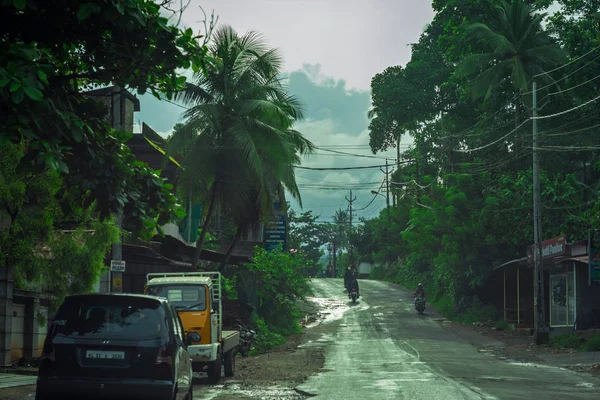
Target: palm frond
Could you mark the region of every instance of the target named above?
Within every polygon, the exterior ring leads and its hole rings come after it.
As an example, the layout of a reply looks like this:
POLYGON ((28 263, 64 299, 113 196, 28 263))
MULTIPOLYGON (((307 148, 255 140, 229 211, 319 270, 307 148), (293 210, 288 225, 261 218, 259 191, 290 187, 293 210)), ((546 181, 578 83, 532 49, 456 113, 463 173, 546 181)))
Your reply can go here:
POLYGON ((515 49, 512 43, 503 35, 499 33, 494 32, 488 25, 481 23, 472 23, 467 29, 467 33, 478 39, 490 44, 494 49, 494 51, 499 53, 503 52, 507 52, 514 53, 515 49))
POLYGON ((195 104, 202 103, 208 103, 213 100, 213 96, 207 91, 202 87, 196 84, 190 83, 186 83, 185 88, 183 91, 176 92, 174 96, 174 100, 180 102, 185 105, 195 104))
POLYGON ((474 54, 468 57, 460 64, 458 66, 455 71, 456 76, 460 78, 467 77, 479 73, 483 69, 487 69, 491 67, 493 62, 497 60, 499 54, 493 53, 474 54))

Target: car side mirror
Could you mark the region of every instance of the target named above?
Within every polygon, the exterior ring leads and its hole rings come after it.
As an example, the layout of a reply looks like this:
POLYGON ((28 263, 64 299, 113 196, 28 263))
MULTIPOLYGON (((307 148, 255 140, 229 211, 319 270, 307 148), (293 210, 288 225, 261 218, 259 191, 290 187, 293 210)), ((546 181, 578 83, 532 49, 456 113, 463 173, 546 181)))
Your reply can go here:
POLYGON ((187 345, 192 345, 193 343, 197 343, 201 341, 201 337, 199 333, 195 332, 189 332, 186 337, 186 341, 187 345))

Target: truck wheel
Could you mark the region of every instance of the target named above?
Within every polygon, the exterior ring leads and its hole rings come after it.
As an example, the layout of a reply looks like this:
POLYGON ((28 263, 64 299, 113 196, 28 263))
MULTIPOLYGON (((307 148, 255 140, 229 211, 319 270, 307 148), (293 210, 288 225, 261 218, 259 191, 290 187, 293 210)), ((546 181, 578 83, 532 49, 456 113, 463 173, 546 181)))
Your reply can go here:
POLYGON ((221 353, 219 353, 218 355, 217 353, 217 358, 215 361, 208 364, 208 371, 207 369, 209 383, 213 384, 217 384, 220 381, 221 377, 222 362, 221 359, 221 353))
POLYGON ((235 373, 235 356, 233 348, 232 350, 227 351, 224 355, 224 372, 226 377, 233 377, 235 373))

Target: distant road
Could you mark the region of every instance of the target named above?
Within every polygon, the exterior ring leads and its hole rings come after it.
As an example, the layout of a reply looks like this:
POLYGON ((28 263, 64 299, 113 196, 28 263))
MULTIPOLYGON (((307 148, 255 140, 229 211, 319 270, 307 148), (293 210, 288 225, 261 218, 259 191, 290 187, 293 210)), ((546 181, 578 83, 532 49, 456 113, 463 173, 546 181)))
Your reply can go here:
POLYGON ((343 290, 342 279, 316 279, 311 282, 316 297, 327 298, 348 304, 350 308, 339 320, 330 322, 331 328, 324 341, 327 347, 324 372, 310 378, 297 389, 327 400, 372 399, 443 400, 454 399, 600 399, 600 380, 589 375, 551 367, 509 363, 478 351, 475 345, 495 344, 490 340, 463 327, 454 327, 429 308, 423 316, 414 311, 411 292, 396 285, 375 281, 360 280, 361 297, 357 305, 352 306, 343 290))

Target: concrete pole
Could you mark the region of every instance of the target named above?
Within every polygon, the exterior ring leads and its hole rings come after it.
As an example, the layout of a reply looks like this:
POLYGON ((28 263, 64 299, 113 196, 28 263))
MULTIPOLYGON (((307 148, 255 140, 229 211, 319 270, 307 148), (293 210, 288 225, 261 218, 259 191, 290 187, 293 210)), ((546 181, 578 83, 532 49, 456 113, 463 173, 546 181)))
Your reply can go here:
MULTIPOLYGON (((345 197, 349 204, 349 227, 351 231, 353 224, 353 206, 352 208, 353 203, 356 199, 356 195, 353 199, 352 192, 352 190, 350 190, 350 198, 345 197)), ((350 263, 354 262, 353 252, 353 248, 351 244, 352 243, 349 243, 350 249, 350 263)))
POLYGON ((544 276, 541 246, 542 236, 541 192, 540 175, 539 167, 540 163, 538 148, 538 132, 537 109, 537 85, 535 81, 533 83, 533 134, 533 198, 534 220, 534 301, 535 311, 534 315, 535 337, 536 344, 541 344, 547 342, 548 338, 548 332, 546 327, 545 314, 544 276))

